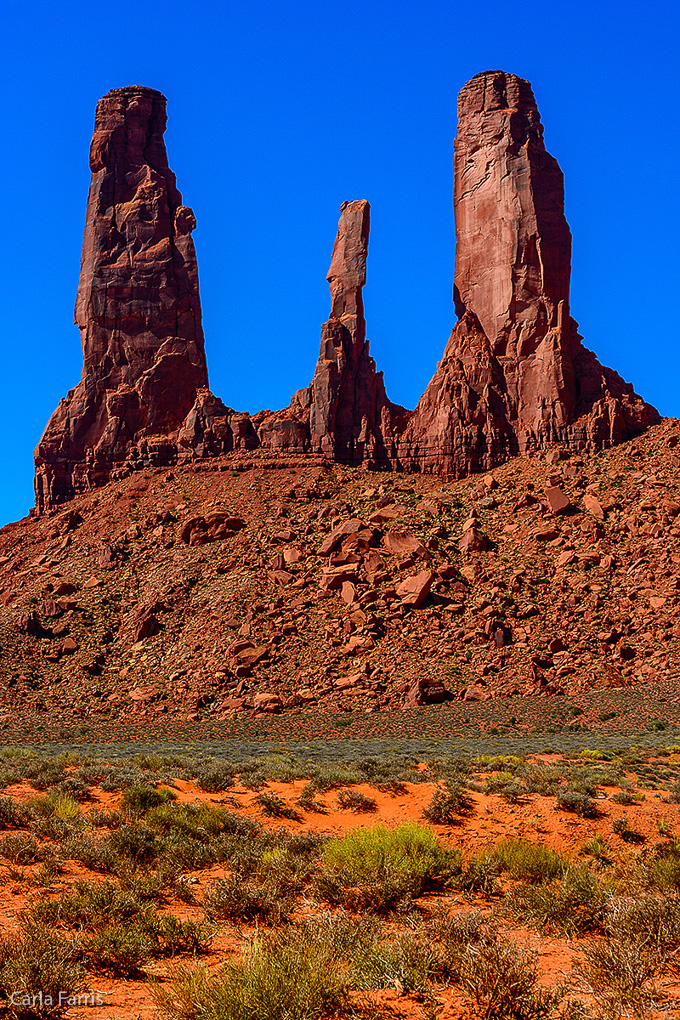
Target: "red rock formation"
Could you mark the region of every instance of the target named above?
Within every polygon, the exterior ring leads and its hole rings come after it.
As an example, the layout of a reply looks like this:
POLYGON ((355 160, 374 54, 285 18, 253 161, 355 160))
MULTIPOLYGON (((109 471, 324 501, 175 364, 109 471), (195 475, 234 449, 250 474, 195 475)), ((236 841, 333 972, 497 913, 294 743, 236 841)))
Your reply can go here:
POLYGON ((381 372, 377 372, 366 337, 362 290, 365 283, 370 214, 369 202, 363 200, 343 203, 330 267, 327 276, 331 293, 331 312, 329 320, 322 325, 320 352, 313 381, 310 386, 296 394, 289 409, 268 418, 259 431, 263 445, 294 450, 304 449, 323 454, 333 460, 348 463, 367 462, 376 466, 387 463, 385 443, 391 432, 391 419, 405 410, 391 404, 387 398, 381 372), (299 427, 303 421, 305 425, 304 436, 299 427))
MULTIPOLYGON (((454 477, 489 468, 514 455, 558 445, 588 452, 612 445, 659 420, 657 413, 586 349, 569 314, 570 234, 563 212, 563 179, 558 164, 545 150, 540 120, 529 82, 497 70, 476 76, 461 90, 454 164, 454 199, 457 235, 454 298, 458 320, 437 370, 414 413, 389 402, 366 339, 362 289, 365 282, 370 210, 367 201, 343 202, 329 273, 331 315, 322 328, 320 353, 312 385, 297 393, 287 410, 250 415, 234 412, 208 390, 195 254, 190 235, 196 221, 177 190, 164 148, 165 99, 158 91, 135 86, 111 91, 97 106, 91 152, 92 172, 76 311, 84 352, 83 379, 55 411, 36 450, 36 506, 47 510, 81 492, 146 465, 163 465, 263 447, 266 455, 310 454, 349 464, 431 471, 454 477)), ((383 569, 378 553, 370 551, 371 573, 383 569)), ((332 574, 333 584, 352 580, 332 574)))
POLYGON ((511 456, 558 444, 585 450, 600 449, 634 434, 660 418, 617 374, 601 366, 593 354, 582 346, 576 322, 569 317, 569 292, 571 236, 563 211, 563 177, 556 160, 545 151, 542 126, 530 84, 513 75, 495 71, 479 74, 462 88, 458 105, 459 121, 454 160, 454 204, 457 235, 454 298, 458 319, 442 359, 399 444, 400 461, 409 468, 439 471, 456 476, 488 468, 511 456))
POLYGON ((163 138, 166 121, 165 98, 153 89, 134 86, 111 91, 98 103, 90 155, 92 179, 88 204, 75 317, 81 332, 84 360, 82 380, 55 411, 36 450, 36 502, 39 510, 69 499, 77 492, 107 481, 122 464, 163 459, 168 437, 179 428, 193 404, 198 390, 208 386, 198 289, 197 265, 191 233, 196 223, 192 211, 183 204, 168 163, 163 138))

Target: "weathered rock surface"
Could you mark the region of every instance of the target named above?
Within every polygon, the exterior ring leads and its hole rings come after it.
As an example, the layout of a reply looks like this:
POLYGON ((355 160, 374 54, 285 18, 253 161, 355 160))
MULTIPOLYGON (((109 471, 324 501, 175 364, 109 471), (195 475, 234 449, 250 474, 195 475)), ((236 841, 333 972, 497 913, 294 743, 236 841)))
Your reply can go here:
POLYGON ((383 378, 369 352, 363 307, 362 290, 365 283, 371 207, 366 200, 343 202, 330 266, 327 276, 331 293, 331 312, 329 320, 322 325, 320 352, 313 381, 310 386, 296 393, 287 412, 279 412, 264 423, 259 432, 263 445, 297 451, 306 450, 322 454, 335 461, 383 466, 389 463, 386 445, 392 434, 392 420, 406 414, 404 409, 391 404, 386 395, 383 378))
POLYGON ((153 89, 133 86, 111 91, 98 102, 90 154, 92 178, 88 203, 75 320, 81 331, 84 360, 81 383, 58 405, 36 450, 36 496, 38 509, 61 502, 82 490, 107 481, 117 466, 129 461, 134 440, 139 458, 153 461, 160 438, 177 431, 193 404, 198 390, 208 386, 198 289, 197 265, 191 233, 196 223, 191 209, 183 205, 167 160, 163 137, 166 122, 165 97, 153 89))
MULTIPOLYGON (((658 413, 584 347, 569 311, 570 233, 563 211, 563 177, 556 160, 545 151, 540 118, 529 82, 502 71, 479 74, 461 89, 454 163, 454 200, 457 235, 454 298, 458 320, 433 378, 413 413, 390 402, 369 350, 363 308, 370 212, 367 201, 343 202, 329 273, 331 315, 322 327, 320 352, 312 385, 297 392, 287 409, 250 415, 232 410, 208 390, 191 209, 183 205, 164 149, 165 99, 158 91, 136 86, 111 91, 98 103, 90 157, 92 172, 76 311, 84 352, 83 378, 55 411, 36 450, 36 506, 41 512, 140 467, 172 465, 253 451, 270 464, 295 456, 377 468, 433 472, 452 478, 488 469, 514 456, 545 450, 556 464, 564 450, 589 453, 612 445, 659 421, 658 413)), ((366 555, 366 549, 345 549, 343 555, 366 555)), ((383 569, 375 552, 371 569, 383 569)))
POLYGON ((563 176, 555 159, 545 151, 541 121, 529 82, 499 70, 476 75, 459 93, 459 120, 454 159, 454 202, 457 239, 454 296, 458 320, 438 368, 418 406, 399 445, 399 458, 407 468, 441 472, 456 477, 488 468, 518 453, 525 454, 559 444, 572 449, 590 451, 607 447, 660 420, 658 415, 614 372, 601 366, 592 353, 583 347, 576 322, 569 316, 571 235, 563 211, 563 176))

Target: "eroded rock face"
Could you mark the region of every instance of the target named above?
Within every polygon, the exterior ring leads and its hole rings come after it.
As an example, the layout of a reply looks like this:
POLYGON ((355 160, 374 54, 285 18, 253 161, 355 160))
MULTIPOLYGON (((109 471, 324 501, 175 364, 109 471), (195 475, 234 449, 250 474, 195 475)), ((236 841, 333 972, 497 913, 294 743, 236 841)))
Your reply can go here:
MULTIPOLYGON (((135 86, 112 91, 98 103, 90 157, 92 172, 76 311, 84 355, 82 380, 55 411, 36 450, 36 504, 39 511, 52 508, 79 493, 148 465, 168 465, 261 448, 259 455, 272 461, 298 455, 377 468, 435 472, 451 478, 489 469, 510 457, 558 447, 590 453, 642 431, 660 418, 616 373, 602 367, 582 343, 576 322, 569 316, 570 234, 563 212, 563 173, 544 147, 540 118, 529 82, 502 71, 478 74, 461 90, 454 165, 454 200, 457 236, 454 299, 458 319, 435 374, 413 413, 389 401, 369 349, 363 307, 370 214, 368 201, 343 202, 329 273, 331 313, 321 332, 321 348, 312 385, 296 393, 288 409, 250 414, 234 412, 208 390, 191 209, 184 207, 164 150, 165 98, 155 90, 135 86)), ((383 566, 378 552, 370 550, 370 572, 378 574, 383 566)), ((328 578, 340 585, 352 577, 328 578)))
POLYGON ((116 468, 136 457, 153 461, 156 454, 162 460, 166 438, 178 430, 193 404, 198 390, 208 386, 201 319, 196 258, 191 233, 196 223, 191 209, 184 206, 168 163, 163 137, 166 122, 165 97, 153 89, 133 86, 111 91, 98 102, 90 154, 92 178, 88 203, 75 320, 81 331, 84 361, 81 381, 55 411, 36 450, 36 501, 39 509, 54 505, 115 475, 116 468))
MULTIPOLYGON (((315 453, 321 453, 333 460, 348 463, 368 462, 377 466, 387 463, 385 443, 390 434, 393 414, 404 410, 393 406, 387 398, 381 372, 377 372, 374 359, 370 356, 363 309, 362 289, 365 283, 371 207, 366 200, 343 202, 330 266, 327 276, 331 293, 331 313, 328 321, 322 325, 320 352, 313 381, 310 386, 294 395, 287 421, 288 430, 292 421, 304 421, 306 425, 305 447, 315 453)), ((293 431, 284 445, 290 448, 299 448, 299 433, 293 431)))
POLYGON ((438 471, 455 476, 486 469, 514 455, 561 444, 573 449, 594 450, 616 443, 660 418, 617 374, 601 366, 593 354, 582 346, 576 323, 569 315, 571 235, 563 211, 563 177, 556 160, 545 151, 542 126, 530 84, 516 76, 495 70, 477 75, 461 89, 458 105, 459 120, 454 159, 454 203, 457 234, 454 297, 458 320, 440 363, 399 444, 400 461, 408 468, 438 471))

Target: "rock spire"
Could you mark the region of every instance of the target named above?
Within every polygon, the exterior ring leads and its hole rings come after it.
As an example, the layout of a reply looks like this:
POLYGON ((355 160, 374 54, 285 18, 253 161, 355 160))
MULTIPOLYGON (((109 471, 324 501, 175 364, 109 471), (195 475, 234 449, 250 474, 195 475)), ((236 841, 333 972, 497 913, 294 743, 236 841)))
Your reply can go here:
POLYGON ((87 209, 75 319, 80 329, 84 360, 81 382, 56 409, 36 450, 36 501, 39 509, 60 503, 82 490, 107 481, 124 462, 152 460, 159 440, 179 429, 199 390, 208 386, 201 319, 196 258, 191 233, 196 223, 191 209, 184 206, 167 159, 163 138, 166 122, 166 98, 151 88, 133 86, 110 91, 97 105, 90 155, 92 178, 87 209))
POLYGON ((603 367, 582 344, 575 321, 569 315, 571 236, 564 214, 563 175, 555 159, 545 149, 541 121, 529 82, 500 70, 478 74, 461 89, 458 102, 458 129, 454 150, 454 202, 456 237, 454 300, 458 319, 438 368, 418 406, 399 445, 404 466, 459 475, 488 468, 510 456, 561 444, 570 449, 595 450, 620 441, 659 418, 617 374, 603 367))
POLYGON ((364 317, 362 290, 365 283, 371 207, 366 200, 343 202, 327 280, 331 294, 331 313, 328 321, 321 326, 320 354, 311 386, 295 395, 294 405, 307 410, 310 449, 347 464, 384 459, 383 429, 389 421, 392 406, 386 396, 382 372, 376 372, 375 360, 370 356, 364 317))

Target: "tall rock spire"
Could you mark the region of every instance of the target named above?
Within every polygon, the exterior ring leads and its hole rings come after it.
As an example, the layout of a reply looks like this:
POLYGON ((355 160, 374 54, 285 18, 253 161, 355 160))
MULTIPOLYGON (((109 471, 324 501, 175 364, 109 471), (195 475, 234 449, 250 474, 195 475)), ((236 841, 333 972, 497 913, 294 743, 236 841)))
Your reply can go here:
POLYGON ((80 329, 84 361, 81 382, 59 403, 36 450, 36 502, 39 510, 67 500, 77 492, 105 482, 126 464, 152 459, 162 439, 178 431, 199 390, 208 386, 201 318, 195 250, 190 235, 196 223, 191 209, 184 206, 168 163, 163 137, 166 123, 166 98, 158 91, 137 85, 108 92, 97 105, 90 155, 92 178, 87 209, 75 320, 80 329))
POLYGON ((454 300, 458 320, 438 368, 417 407, 400 444, 400 457, 407 466, 457 475, 488 468, 514 454, 527 453, 556 444, 583 450, 599 449, 638 431, 659 417, 617 374, 601 366, 592 353, 584 348, 569 310, 571 236, 564 214, 563 175, 555 159, 545 150, 542 125, 529 82, 498 70, 476 75, 459 93, 454 165, 454 201, 456 240, 454 300))
POLYGON ((331 294, 331 312, 329 320, 322 325, 320 352, 313 381, 307 389, 298 392, 291 406, 296 414, 307 416, 311 450, 345 463, 373 462, 382 463, 385 459, 385 432, 389 425, 392 407, 386 396, 382 372, 376 372, 375 360, 370 356, 365 326, 362 292, 365 281, 371 207, 366 200, 343 202, 330 266, 327 276, 331 294))

